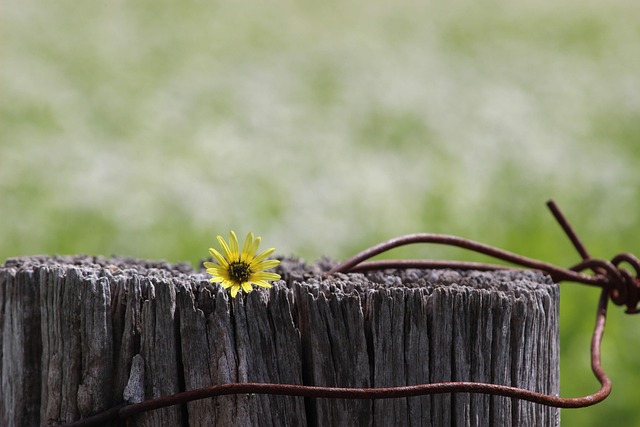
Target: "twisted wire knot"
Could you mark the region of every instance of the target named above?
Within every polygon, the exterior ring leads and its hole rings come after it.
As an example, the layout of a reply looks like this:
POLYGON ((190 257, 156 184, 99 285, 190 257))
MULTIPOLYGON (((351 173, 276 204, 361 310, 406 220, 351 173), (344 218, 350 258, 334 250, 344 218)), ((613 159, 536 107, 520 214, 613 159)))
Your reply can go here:
POLYGON ((640 259, 629 253, 622 253, 617 255, 609 261, 592 258, 588 258, 569 269, 573 271, 580 272, 588 269, 592 271, 596 279, 596 283, 604 289, 608 290, 611 300, 617 305, 626 305, 626 313, 631 314, 640 313, 640 309, 638 305, 640 301, 640 259), (624 264, 630 266, 633 272, 625 268, 624 264))

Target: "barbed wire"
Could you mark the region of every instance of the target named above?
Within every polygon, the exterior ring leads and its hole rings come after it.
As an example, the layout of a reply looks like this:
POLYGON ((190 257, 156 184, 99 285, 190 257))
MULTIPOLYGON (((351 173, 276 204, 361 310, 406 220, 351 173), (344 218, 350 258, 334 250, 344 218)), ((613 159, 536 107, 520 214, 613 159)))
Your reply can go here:
POLYGON ((295 396, 309 398, 370 399, 387 399, 462 392, 495 395, 519 399, 557 408, 582 408, 599 403, 610 395, 612 383, 601 365, 601 343, 606 323, 607 306, 610 298, 615 304, 627 306, 626 313, 633 314, 640 312, 638 305, 640 297, 640 260, 632 254, 626 253, 618 254, 609 261, 592 258, 562 213, 552 200, 546 204, 582 258, 581 262, 569 268, 561 267, 456 236, 424 233, 407 235, 388 240, 365 250, 335 266, 327 274, 388 269, 427 268, 448 268, 464 270, 482 270, 487 271, 513 269, 508 266, 484 263, 444 260, 390 260, 366 261, 373 257, 394 248, 410 244, 423 243, 439 244, 458 247, 489 256, 522 268, 538 270, 547 274, 556 282, 573 282, 602 288, 597 308, 595 325, 591 340, 591 365, 593 373, 600 384, 600 389, 594 393, 581 397, 567 398, 549 395, 511 386, 477 382, 445 382, 382 388, 354 388, 310 386, 294 384, 260 383, 228 383, 187 391, 132 404, 124 403, 101 413, 64 425, 78 427, 96 426, 118 419, 125 419, 140 413, 201 399, 234 394, 261 394, 295 396), (633 273, 625 269, 624 264, 633 268, 633 273))

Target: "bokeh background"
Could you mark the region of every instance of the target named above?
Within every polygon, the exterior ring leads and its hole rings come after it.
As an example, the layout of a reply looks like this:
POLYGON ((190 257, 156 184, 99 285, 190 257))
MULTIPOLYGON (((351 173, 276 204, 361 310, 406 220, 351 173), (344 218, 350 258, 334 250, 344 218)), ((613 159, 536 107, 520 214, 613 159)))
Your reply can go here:
MULTIPOLYGON (((640 209, 640 2, 628 0, 435 2, 342 0, 306 1, 181 2, 156 0, 100 2, 9 0, 0 5, 0 260, 21 255, 82 253, 199 262, 218 234, 256 232, 282 255, 296 254, 311 261, 325 255, 339 260, 386 238, 413 232, 435 232, 459 235, 568 267, 579 259, 543 204, 550 197, 559 203, 594 256, 608 258, 622 250, 639 254, 640 209)), ((640 318, 624 315, 622 309, 611 307, 602 360, 615 385, 610 399, 589 409, 562 410, 562 426, 640 425, 640 357, 640 318)), ((598 389, 589 367, 589 343, 599 291, 567 283, 561 287, 562 395, 579 396, 598 389)), ((453 249, 414 247, 394 252, 392 256, 487 260, 453 249)))

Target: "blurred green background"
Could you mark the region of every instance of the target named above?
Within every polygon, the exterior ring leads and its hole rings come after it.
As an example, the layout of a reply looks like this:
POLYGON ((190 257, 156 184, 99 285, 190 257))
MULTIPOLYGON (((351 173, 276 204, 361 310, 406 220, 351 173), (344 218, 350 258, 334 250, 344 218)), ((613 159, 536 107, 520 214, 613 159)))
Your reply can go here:
MULTIPOLYGON (((102 2, 8 0, 0 6, 0 261, 10 257, 35 254, 82 253, 199 262, 218 234, 256 232, 282 255, 294 254, 313 260, 325 255, 339 260, 388 237, 415 232, 435 232, 459 235, 568 267, 579 258, 543 204, 550 197, 559 203, 594 256, 608 258, 623 250, 639 254, 640 144, 640 3, 632 1, 416 2, 314 1, 172 2, 162 1, 102 2)), ((611 398, 589 409, 562 411, 562 426, 640 425, 640 358, 640 318, 624 315, 622 308, 612 307, 604 340, 603 363, 615 384, 611 398)), ((580 396, 598 389, 589 367, 589 345, 598 290, 565 283, 561 300, 562 396, 580 396)), ((391 256, 476 259, 467 253, 435 247, 411 247, 391 256)))

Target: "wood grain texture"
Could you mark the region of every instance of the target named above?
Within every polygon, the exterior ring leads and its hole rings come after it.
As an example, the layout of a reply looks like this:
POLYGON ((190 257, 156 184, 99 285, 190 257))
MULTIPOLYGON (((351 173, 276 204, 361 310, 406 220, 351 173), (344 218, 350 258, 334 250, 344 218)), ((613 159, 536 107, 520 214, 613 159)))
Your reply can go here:
MULTIPOLYGON (((125 401, 134 402, 216 384, 239 382, 266 382, 351 387, 380 387, 448 381, 477 381, 512 385, 555 395, 559 393, 558 314, 559 288, 542 275, 531 272, 458 272, 450 270, 414 270, 323 276, 327 261, 308 267, 298 260, 285 259, 278 272, 285 277, 271 288, 234 299, 187 265, 114 258, 76 256, 72 257, 28 257, 8 260, 0 269, 1 392, 0 425, 27 426, 68 422, 90 415, 125 401)), ((504 397, 459 393, 396 399, 363 400, 321 399, 247 394, 206 399, 142 414, 131 420, 131 425, 331 426, 558 426, 559 410, 504 397)))

